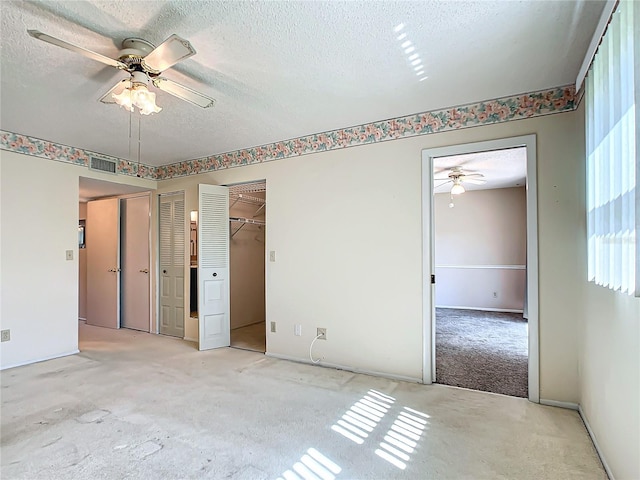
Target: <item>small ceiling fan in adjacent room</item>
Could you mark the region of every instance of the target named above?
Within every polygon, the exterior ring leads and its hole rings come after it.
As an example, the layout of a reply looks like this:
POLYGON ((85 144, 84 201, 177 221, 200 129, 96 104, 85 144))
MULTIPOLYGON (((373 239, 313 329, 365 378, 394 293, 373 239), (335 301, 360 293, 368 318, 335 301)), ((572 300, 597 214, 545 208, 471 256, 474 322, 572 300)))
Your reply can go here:
POLYGON ((37 30, 28 30, 29 35, 40 40, 69 50, 118 69, 128 72, 129 76, 116 84, 99 100, 104 103, 115 103, 132 112, 136 106, 140 113, 146 115, 158 112, 162 109, 155 104, 156 94, 148 89, 151 86, 202 108, 208 108, 215 104, 215 99, 159 75, 179 62, 188 58, 196 53, 190 42, 174 34, 157 47, 145 40, 137 38, 128 38, 124 40, 117 59, 114 59, 48 35, 37 30))
POLYGON ((435 189, 450 183, 452 184, 450 192, 451 195, 459 195, 465 192, 466 190, 463 184, 466 183, 478 185, 485 184, 484 175, 478 172, 464 170, 460 167, 452 167, 434 177, 435 185, 435 189))

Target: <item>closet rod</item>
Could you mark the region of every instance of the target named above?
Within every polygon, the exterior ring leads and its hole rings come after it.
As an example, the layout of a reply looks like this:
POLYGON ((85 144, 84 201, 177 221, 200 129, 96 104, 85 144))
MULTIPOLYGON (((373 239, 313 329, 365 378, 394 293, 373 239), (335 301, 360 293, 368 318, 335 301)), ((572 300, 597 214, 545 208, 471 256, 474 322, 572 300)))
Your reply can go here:
POLYGON ((247 224, 251 224, 260 226, 264 226, 266 224, 265 221, 250 219, 239 217, 229 217, 229 221, 231 222, 242 223, 236 230, 231 233, 231 239, 247 224))
POLYGON ((264 221, 258 220, 239 217, 229 217, 230 222, 235 222, 247 224, 253 224, 263 226, 267 223, 264 221))

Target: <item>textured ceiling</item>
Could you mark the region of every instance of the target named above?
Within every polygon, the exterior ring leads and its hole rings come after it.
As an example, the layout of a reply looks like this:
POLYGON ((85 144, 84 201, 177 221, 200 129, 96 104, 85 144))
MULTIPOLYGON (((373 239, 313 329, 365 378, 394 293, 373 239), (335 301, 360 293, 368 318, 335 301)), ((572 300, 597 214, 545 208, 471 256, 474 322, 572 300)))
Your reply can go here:
MULTIPOLYGON (((446 177, 453 167, 459 167, 466 173, 479 173, 483 175, 482 180, 487 182, 481 186, 462 181, 467 191, 515 187, 524 187, 526 183, 526 147, 519 147, 507 149, 434 158, 434 169, 435 177, 446 177)), ((449 193, 453 184, 436 180, 435 184, 434 193, 449 193)))
POLYGON ((224 2, 179 0, 175 1, 40 1, 0 2, 1 129, 124 158, 137 159, 129 154, 129 114, 117 106, 100 104, 98 98, 127 74, 72 52, 31 38, 25 31, 33 28, 110 57, 116 57, 123 38, 137 36, 158 45, 173 32, 189 40, 198 52, 163 75, 217 99, 216 107, 203 110, 160 91, 156 99, 163 112, 141 119, 142 163, 162 165, 315 133, 435 109, 560 86, 573 83, 604 4, 600 1, 313 1, 224 2), (417 75, 411 62, 420 58, 425 74, 417 75), (407 55, 404 48, 416 48, 407 55))

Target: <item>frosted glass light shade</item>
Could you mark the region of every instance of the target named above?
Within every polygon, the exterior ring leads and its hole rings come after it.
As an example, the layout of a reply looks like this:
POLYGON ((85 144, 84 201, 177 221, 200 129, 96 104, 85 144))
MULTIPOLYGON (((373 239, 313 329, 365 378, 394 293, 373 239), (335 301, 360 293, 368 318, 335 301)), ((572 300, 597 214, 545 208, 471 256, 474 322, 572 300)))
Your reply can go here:
POLYGON ((450 193, 453 195, 458 195, 464 193, 466 191, 462 184, 456 183, 458 184, 454 184, 452 188, 450 193))

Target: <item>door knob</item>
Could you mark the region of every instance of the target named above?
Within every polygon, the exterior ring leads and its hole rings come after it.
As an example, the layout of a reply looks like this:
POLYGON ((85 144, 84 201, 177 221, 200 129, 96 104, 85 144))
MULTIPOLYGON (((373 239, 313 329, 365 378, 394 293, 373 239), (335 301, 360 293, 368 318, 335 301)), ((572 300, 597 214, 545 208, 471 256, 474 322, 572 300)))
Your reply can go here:
POLYGON ((139 273, 149 273, 149 270, 145 268, 145 269, 138 270, 141 272, 139 273))
POLYGON ((163 274, 167 274, 167 270, 163 270, 163 274))

